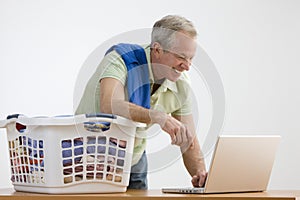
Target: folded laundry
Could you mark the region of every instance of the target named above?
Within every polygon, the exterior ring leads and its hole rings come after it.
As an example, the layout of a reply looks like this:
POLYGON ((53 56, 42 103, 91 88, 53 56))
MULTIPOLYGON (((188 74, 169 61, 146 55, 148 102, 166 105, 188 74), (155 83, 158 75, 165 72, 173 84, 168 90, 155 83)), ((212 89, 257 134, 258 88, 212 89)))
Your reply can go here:
POLYGON ((100 132, 108 130, 110 127, 110 123, 108 122, 84 122, 84 128, 89 131, 94 132, 100 132))
MULTIPOLYGON (((76 157, 84 154, 83 142, 82 139, 75 139, 74 142, 74 150, 71 149, 72 145, 72 141, 70 140, 64 140, 62 143, 63 150, 62 153, 63 158, 72 158, 73 153, 75 157, 73 162, 77 163, 81 161, 82 157, 76 157)), ((95 143, 96 137, 91 138, 93 139, 89 138, 87 144, 89 145, 86 147, 86 151, 88 155, 96 155, 98 159, 99 158, 106 153, 106 137, 98 137, 98 141, 96 145, 95 143)), ((116 149, 117 144, 115 142, 109 141, 109 145, 108 152, 109 155, 116 155, 117 151, 117 147, 116 149)), ((66 166, 72 163, 72 159, 64 159, 63 161, 63 165, 66 166)), ((118 155, 120 157, 125 157, 125 151, 123 150, 119 150, 118 155)))

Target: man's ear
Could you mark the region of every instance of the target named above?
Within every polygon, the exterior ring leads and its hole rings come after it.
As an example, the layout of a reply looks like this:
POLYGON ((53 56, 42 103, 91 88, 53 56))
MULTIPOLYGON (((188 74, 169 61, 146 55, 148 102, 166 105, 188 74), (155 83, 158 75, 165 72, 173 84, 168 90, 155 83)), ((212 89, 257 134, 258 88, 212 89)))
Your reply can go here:
POLYGON ((161 45, 157 42, 154 42, 152 45, 152 51, 156 59, 159 59, 162 53, 163 53, 163 49, 161 45))

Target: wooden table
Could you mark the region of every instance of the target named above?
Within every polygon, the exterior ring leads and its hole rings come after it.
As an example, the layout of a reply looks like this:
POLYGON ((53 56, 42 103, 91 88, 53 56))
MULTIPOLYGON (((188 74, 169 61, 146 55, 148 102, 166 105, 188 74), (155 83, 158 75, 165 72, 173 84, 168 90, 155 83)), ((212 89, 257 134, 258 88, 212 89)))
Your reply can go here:
POLYGON ((125 193, 103 194, 68 194, 64 195, 42 194, 21 192, 17 192, 10 188, 11 189, 0 189, 0 200, 52 200, 56 198, 60 200, 124 200, 128 199, 141 200, 148 200, 152 199, 159 200, 167 199, 182 200, 198 199, 219 200, 227 200, 231 199, 236 200, 251 200, 255 199, 262 200, 272 200, 270 199, 279 200, 296 200, 300 195, 300 191, 288 191, 284 190, 260 192, 246 193, 219 194, 207 194, 203 195, 195 194, 171 194, 163 193, 159 190, 129 190, 125 193))

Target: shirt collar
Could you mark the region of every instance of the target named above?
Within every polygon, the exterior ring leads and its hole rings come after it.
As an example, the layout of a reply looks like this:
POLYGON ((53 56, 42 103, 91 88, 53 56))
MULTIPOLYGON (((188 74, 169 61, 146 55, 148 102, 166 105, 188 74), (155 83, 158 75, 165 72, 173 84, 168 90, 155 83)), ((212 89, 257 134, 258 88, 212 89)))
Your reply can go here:
POLYGON ((166 89, 164 89, 165 92, 167 88, 168 89, 172 91, 177 93, 177 91, 178 91, 176 82, 171 81, 167 79, 163 82, 162 87, 166 89))

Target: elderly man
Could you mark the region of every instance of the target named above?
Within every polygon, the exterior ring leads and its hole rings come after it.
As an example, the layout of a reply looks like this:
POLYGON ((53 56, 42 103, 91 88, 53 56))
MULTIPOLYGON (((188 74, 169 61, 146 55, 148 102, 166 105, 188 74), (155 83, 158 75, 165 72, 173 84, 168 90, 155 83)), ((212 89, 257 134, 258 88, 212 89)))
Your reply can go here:
MULTIPOLYGON (((77 109, 75 114, 99 112, 111 113, 125 117, 134 121, 145 123, 149 125, 156 123, 171 137, 172 144, 180 146, 185 166, 192 178, 192 183, 195 188, 204 185, 207 174, 204 161, 196 134, 192 113, 192 105, 191 101, 189 79, 186 73, 190 68, 192 60, 196 51, 196 39, 197 33, 192 23, 188 20, 180 16, 174 15, 168 15, 155 23, 152 30, 151 44, 142 46, 134 44, 118 44, 109 49, 93 75, 86 86, 83 96, 77 109)), ((130 178, 130 182, 128 188, 143 189, 147 189, 147 161, 145 152, 146 142, 146 138, 136 137, 130 178)))

